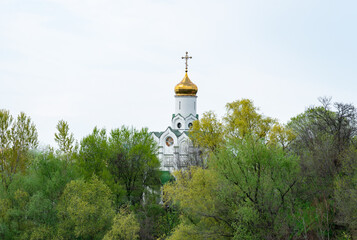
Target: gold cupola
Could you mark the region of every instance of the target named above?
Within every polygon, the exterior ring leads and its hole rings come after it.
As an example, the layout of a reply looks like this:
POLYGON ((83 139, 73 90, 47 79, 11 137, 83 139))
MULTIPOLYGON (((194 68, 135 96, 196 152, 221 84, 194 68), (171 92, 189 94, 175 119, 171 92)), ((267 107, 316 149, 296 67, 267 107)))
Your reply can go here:
POLYGON ((196 94, 198 90, 197 86, 190 80, 186 71, 185 75, 181 82, 176 85, 175 88, 175 94, 178 96, 196 96, 196 94))
POLYGON ((196 96, 196 94, 198 90, 197 86, 190 80, 187 73, 188 71, 188 62, 187 64, 188 59, 192 59, 192 57, 190 56, 188 56, 188 52, 186 52, 186 55, 181 59, 185 59, 185 64, 186 66, 185 71, 185 75, 182 81, 175 86, 175 92, 176 96, 196 96))

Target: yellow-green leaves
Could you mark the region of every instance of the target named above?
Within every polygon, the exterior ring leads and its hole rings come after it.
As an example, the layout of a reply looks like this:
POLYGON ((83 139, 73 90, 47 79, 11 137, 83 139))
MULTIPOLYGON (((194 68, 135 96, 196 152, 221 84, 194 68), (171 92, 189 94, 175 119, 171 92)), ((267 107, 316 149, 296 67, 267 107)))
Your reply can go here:
POLYGON ((85 239, 98 239, 104 236, 104 233, 110 228, 114 213, 110 189, 101 181, 94 177, 90 181, 86 182, 82 180, 75 180, 68 183, 61 197, 61 199, 58 205, 58 216, 60 220, 58 234, 62 239, 73 239, 73 237, 85 239))
POLYGON ((211 111, 203 113, 203 117, 199 120, 193 122, 193 126, 190 130, 190 136, 195 146, 201 146, 208 149, 213 152, 220 146, 223 144, 223 125, 218 119, 215 113, 211 111))
POLYGON ((179 203, 182 208, 193 213, 204 213, 211 212, 213 215, 215 208, 215 203, 214 199, 215 195, 215 192, 218 187, 218 181, 216 176, 214 172, 197 167, 193 167, 189 170, 185 171, 176 171, 174 175, 177 181, 164 185, 164 197, 165 201, 173 201, 179 203))
POLYGON ((268 144, 271 145, 277 146, 277 145, 283 148, 284 149, 288 146, 290 142, 294 140, 296 136, 292 130, 292 129, 287 127, 287 126, 277 123, 271 129, 268 138, 268 144))
POLYGON ((177 181, 164 185, 163 191, 164 200, 167 205, 174 204, 180 207, 183 214, 181 223, 174 232, 172 237, 169 239, 220 239, 222 236, 231 234, 228 222, 229 216, 223 216, 221 210, 224 208, 218 194, 221 187, 223 187, 216 172, 208 169, 204 169, 197 167, 192 167, 186 171, 180 171, 173 173, 177 181))
POLYGON ((74 149, 74 144, 73 146, 74 140, 73 133, 69 133, 69 127, 67 122, 62 120, 60 120, 56 126, 58 133, 55 133, 55 140, 57 143, 59 147, 59 151, 63 154, 67 155, 71 154, 74 149))
POLYGON ((14 122, 12 117, 8 111, 4 110, 0 110, 0 172, 3 184, 6 186, 10 183, 14 174, 18 172, 23 172, 26 168, 28 160, 29 160, 28 151, 37 147, 38 143, 38 136, 37 131, 35 126, 32 122, 30 117, 26 116, 22 111, 18 116, 14 122))
POLYGON ((128 209, 122 208, 115 216, 111 230, 104 236, 103 240, 125 240, 129 239, 132 240, 137 239, 139 238, 139 234, 140 226, 138 221, 133 213, 130 213, 128 209))
POLYGON ((225 126, 225 130, 228 137, 242 138, 248 134, 257 136, 259 138, 264 138, 270 130, 272 125, 276 121, 273 119, 268 117, 264 117, 262 114, 258 113, 259 109, 254 106, 252 101, 248 99, 244 99, 225 104, 227 112, 224 118, 225 126))
POLYGON ((203 114, 202 118, 194 122, 190 132, 191 139, 195 145, 200 147, 205 151, 211 153, 216 153, 219 148, 225 145, 228 140, 233 139, 242 139, 249 135, 254 137, 256 139, 263 139, 266 143, 275 144, 279 144, 285 147, 293 138, 292 131, 277 123, 277 121, 258 112, 259 108, 255 107, 252 101, 248 99, 242 99, 226 104, 226 113, 221 122, 214 113, 210 111, 203 114))

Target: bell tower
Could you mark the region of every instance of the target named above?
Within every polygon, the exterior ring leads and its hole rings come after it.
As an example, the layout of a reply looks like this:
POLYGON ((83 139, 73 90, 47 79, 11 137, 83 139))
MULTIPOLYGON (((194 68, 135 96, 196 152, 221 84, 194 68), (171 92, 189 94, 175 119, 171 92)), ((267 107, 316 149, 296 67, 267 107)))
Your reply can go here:
POLYGON ((198 90, 197 86, 189 79, 188 74, 188 59, 192 59, 192 57, 188 56, 188 52, 186 52, 186 55, 181 59, 185 59, 185 64, 186 66, 185 71, 185 75, 181 82, 175 86, 175 112, 172 119, 172 128, 181 132, 186 131, 192 126, 192 122, 198 119, 197 110, 197 98, 196 93, 197 95, 198 90))

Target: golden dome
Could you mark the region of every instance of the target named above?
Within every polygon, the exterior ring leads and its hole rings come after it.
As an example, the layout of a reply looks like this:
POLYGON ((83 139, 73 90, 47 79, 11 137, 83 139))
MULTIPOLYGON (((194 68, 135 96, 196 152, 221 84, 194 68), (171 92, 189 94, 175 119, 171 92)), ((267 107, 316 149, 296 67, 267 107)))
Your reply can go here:
POLYGON ((198 90, 197 86, 190 80, 186 72, 184 77, 182 81, 175 86, 175 92, 177 96, 196 96, 196 94, 198 90))

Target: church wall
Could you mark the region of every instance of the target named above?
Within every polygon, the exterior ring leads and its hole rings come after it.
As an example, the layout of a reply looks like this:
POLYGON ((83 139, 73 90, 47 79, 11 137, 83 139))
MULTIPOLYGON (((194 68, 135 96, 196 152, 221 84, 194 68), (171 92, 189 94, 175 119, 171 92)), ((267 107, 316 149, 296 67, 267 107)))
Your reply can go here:
POLYGON ((196 106, 197 96, 175 96, 175 114, 181 114, 184 118, 188 117, 191 113, 194 116, 196 116, 196 106))

